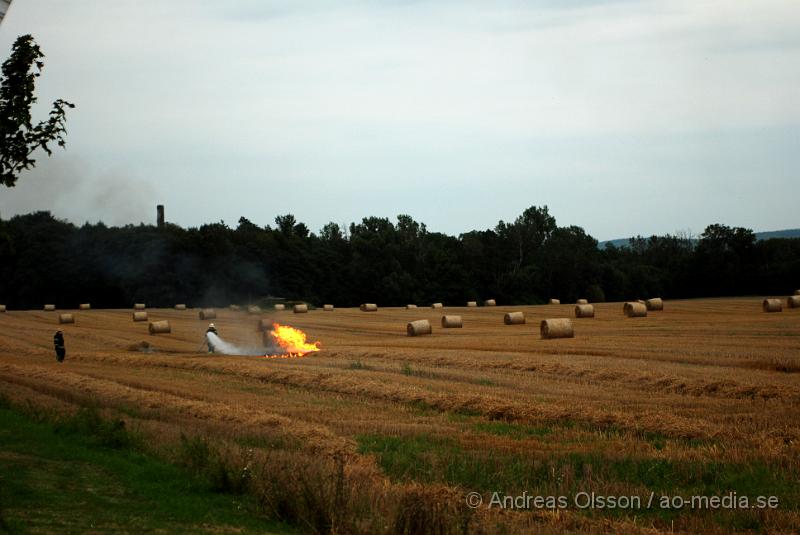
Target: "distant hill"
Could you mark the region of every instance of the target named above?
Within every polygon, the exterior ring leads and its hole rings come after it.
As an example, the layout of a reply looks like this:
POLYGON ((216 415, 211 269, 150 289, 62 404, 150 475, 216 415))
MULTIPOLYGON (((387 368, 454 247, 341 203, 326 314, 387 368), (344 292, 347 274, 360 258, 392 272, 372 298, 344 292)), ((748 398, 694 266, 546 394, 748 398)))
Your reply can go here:
MULTIPOLYGON (((788 229, 772 231, 756 232, 756 240, 763 240, 777 238, 800 238, 800 228, 796 228, 792 229, 788 229)), ((619 238, 621 239, 616 239, 599 242, 598 248, 602 249, 611 244, 617 247, 628 246, 630 238, 619 238)))
POLYGON ((796 238, 800 237, 800 228, 794 228, 796 229, 791 229, 772 231, 760 232, 756 233, 757 240, 762 240, 776 238, 796 238))

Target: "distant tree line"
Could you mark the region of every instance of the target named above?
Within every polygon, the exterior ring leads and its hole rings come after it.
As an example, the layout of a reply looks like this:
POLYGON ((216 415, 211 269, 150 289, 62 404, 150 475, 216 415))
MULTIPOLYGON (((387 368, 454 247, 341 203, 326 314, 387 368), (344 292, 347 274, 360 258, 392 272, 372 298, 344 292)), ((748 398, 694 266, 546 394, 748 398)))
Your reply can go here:
POLYGON ((181 301, 193 306, 224 306, 230 303, 258 302, 269 296, 343 306, 372 302, 387 306, 440 301, 452 305, 463 305, 466 301, 496 298, 499 304, 535 304, 554 297, 568 303, 582 297, 594 302, 662 296, 672 298, 759 294, 786 294, 800 285, 800 239, 773 239, 757 241, 752 230, 710 224, 696 242, 688 237, 666 235, 632 239, 627 247, 598 248, 598 242, 578 226, 559 227, 546 207, 530 207, 512 222, 500 221, 494 229, 468 232, 456 237, 430 231, 407 215, 399 215, 395 223, 386 218, 369 217, 344 229, 332 222, 315 234, 291 215, 277 216, 274 226, 260 227, 242 217, 234 229, 221 222, 185 229, 170 223, 161 228, 150 225, 109 227, 101 223, 79 226, 54 218, 49 212, 39 212, 0 221, 0 302, 12 308, 37 308, 47 301, 67 309, 85 301, 96 307, 129 307, 134 302, 144 302, 151 306, 170 306, 181 301))

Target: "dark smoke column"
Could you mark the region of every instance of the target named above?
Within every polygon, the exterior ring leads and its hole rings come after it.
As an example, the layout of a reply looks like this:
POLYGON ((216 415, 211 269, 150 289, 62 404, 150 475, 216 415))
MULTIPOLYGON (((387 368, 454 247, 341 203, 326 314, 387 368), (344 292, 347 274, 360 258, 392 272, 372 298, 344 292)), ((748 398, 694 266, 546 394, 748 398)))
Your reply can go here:
POLYGON ((159 228, 163 228, 165 223, 164 212, 164 205, 157 205, 157 227, 159 228))

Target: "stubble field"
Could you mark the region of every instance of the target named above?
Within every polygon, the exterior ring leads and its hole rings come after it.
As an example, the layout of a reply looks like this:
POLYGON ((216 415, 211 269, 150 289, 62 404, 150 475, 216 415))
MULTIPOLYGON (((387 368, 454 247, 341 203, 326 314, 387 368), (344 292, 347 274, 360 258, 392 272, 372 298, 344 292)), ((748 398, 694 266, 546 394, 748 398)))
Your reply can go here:
POLYGON ((280 359, 205 354, 204 333, 208 321, 200 321, 196 310, 149 309, 150 320, 169 319, 172 334, 148 336, 146 322, 133 323, 130 310, 75 311, 76 324, 63 326, 68 356, 62 365, 55 361, 51 338, 57 327, 57 312, 11 311, 0 315, 0 392, 13 403, 68 413, 90 405, 142 435, 149 450, 169 460, 183 459, 200 445, 205 453, 196 463, 211 466, 258 499, 268 513, 310 531, 346 533, 495 533, 583 531, 652 532, 755 530, 792 533, 800 528, 800 308, 762 314, 758 298, 667 301, 664 310, 641 318, 624 318, 621 303, 596 304, 594 319, 573 319, 573 305, 429 309, 382 308, 373 314, 351 309, 264 313, 261 317, 222 309, 214 321, 223 339, 243 346, 259 343, 256 322, 263 316, 304 330, 323 350, 302 358, 280 359), (541 318, 572 317, 576 334, 574 339, 540 340, 538 325, 541 318), (700 501, 680 507, 676 498, 727 496, 736 493, 736 508, 713 508, 700 501), (406 337, 405 322, 427 318, 435 328, 432 336, 406 337), (442 313, 463 315, 463 329, 439 328, 442 313), (504 312, 525 311, 526 325, 504 326, 504 312), (506 496, 541 496, 545 505, 533 500, 499 503, 506 496), (757 498, 773 496, 779 505, 754 508, 757 498))

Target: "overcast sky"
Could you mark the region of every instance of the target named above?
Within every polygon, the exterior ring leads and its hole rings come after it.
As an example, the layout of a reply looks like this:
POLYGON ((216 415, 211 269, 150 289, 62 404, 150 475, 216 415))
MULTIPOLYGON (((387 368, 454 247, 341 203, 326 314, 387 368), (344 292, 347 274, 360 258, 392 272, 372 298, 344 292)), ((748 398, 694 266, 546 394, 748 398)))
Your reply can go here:
POLYGON ((499 219, 512 220, 530 205, 548 205, 560 225, 580 225, 599 240, 689 230, 698 233, 714 222, 765 230, 800 227, 800 9, 796 0, 542 1, 306 1, 15 0, 0 28, 0 56, 6 57, 16 36, 31 32, 46 55, 36 118, 44 118, 51 102, 60 97, 77 104, 68 117, 68 145, 23 175, 16 188, 0 190, 0 216, 45 209, 76 223, 103 221, 110 224, 154 222, 156 204, 165 203, 168 220, 187 227, 222 220, 234 227, 241 215, 260 225, 272 224, 276 214, 292 213, 316 232, 327 222, 348 223, 370 215, 389 217, 405 212, 434 230, 452 234, 493 227, 499 219))

